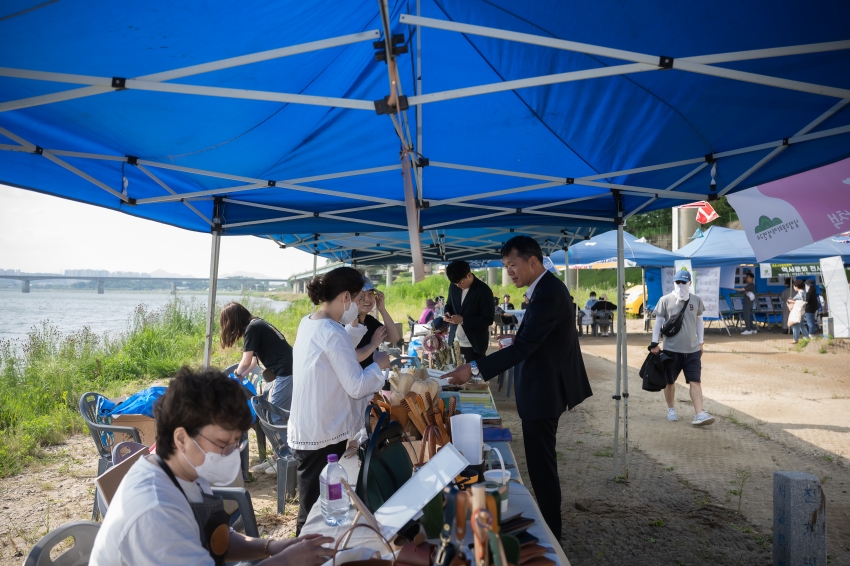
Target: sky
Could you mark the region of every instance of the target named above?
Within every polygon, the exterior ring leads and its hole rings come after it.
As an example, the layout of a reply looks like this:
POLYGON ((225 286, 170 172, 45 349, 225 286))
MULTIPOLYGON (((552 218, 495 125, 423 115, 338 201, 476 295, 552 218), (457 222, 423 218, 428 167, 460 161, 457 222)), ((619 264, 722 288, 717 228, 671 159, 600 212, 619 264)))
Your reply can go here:
MULTIPOLYGON (((186 276, 209 277, 211 236, 166 225, 118 212, 0 184, 0 269, 18 269, 25 272, 62 273, 66 269, 93 269, 115 271, 153 272, 158 269, 186 276)), ((219 274, 225 276, 241 272, 255 273, 271 277, 283 277, 312 269, 313 255, 294 249, 280 249, 274 242, 251 236, 233 236, 221 238, 219 274)))

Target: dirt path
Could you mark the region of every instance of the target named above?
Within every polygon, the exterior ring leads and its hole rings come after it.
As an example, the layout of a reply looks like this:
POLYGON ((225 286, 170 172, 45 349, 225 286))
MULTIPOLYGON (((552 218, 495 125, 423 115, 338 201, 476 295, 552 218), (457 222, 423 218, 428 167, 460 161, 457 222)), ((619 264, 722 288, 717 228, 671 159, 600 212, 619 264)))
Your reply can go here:
MULTIPOLYGON (((718 419, 714 426, 699 429, 688 424, 693 413, 687 387, 682 384, 677 391, 677 406, 682 420, 674 424, 665 420, 665 404, 661 394, 641 391, 637 369, 646 354, 649 335, 630 335, 629 359, 630 367, 629 431, 632 450, 655 461, 660 469, 672 471, 680 481, 704 490, 712 500, 736 511, 738 503, 734 482, 744 474, 750 474, 742 493, 741 512, 756 531, 770 534, 772 525, 772 473, 777 470, 806 471, 821 478, 828 502, 828 552, 832 564, 850 564, 850 440, 850 350, 843 344, 814 341, 800 352, 788 343, 788 336, 777 333, 761 333, 748 337, 719 335, 708 333, 703 364, 703 390, 706 397, 706 409, 718 419)), ((582 338, 582 348, 596 395, 581 406, 592 428, 610 440, 613 435, 614 352, 611 338, 582 338)), ((630 475, 633 487, 642 480, 634 474, 635 455, 630 475)))
MULTIPOLYGON (((749 338, 708 333, 703 378, 707 409, 717 417, 717 424, 701 430, 691 426, 689 420, 667 423, 661 394, 641 392, 637 369, 643 359, 648 336, 638 334, 639 321, 630 321, 630 483, 613 483, 613 445, 614 338, 582 338, 582 348, 595 395, 561 419, 558 444, 563 501, 565 551, 573 566, 592 564, 660 565, 693 564, 771 564, 772 474, 775 470, 809 471, 821 478, 827 498, 828 551, 831 565, 850 564, 850 354, 850 347, 837 343, 813 342, 799 353, 788 344, 786 335, 762 332, 749 338), (741 498, 741 515, 733 482, 742 471, 750 474, 741 498)), ((0 566, 20 565, 32 545, 48 530, 66 522, 90 518, 97 457, 90 437, 80 435, 68 439, 64 445, 48 448, 42 464, 21 475, 0 480, 0 566)), ((249 484, 262 533, 283 538, 293 534, 297 505, 289 504, 283 517, 276 514, 276 476, 260 474, 249 484)), ((526 476, 521 430, 513 401, 494 389, 494 394, 505 422, 514 432, 513 447, 521 473, 526 476)), ((681 417, 693 414, 685 385, 676 392, 681 417)), ((252 434, 252 463, 257 458, 252 434)))

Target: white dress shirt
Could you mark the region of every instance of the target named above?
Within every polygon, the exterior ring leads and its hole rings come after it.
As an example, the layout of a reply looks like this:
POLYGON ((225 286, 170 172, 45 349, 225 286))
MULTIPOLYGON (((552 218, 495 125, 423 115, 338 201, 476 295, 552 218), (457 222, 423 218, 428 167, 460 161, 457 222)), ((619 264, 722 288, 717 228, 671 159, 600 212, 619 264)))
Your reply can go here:
MULTIPOLYGON (((458 324, 456 330, 455 337, 461 347, 472 347, 464 330, 462 324, 458 324)), ((462 305, 468 293, 469 289, 468 288, 462 290, 461 301, 461 305, 462 305)))
POLYGON ((315 450, 352 438, 363 426, 365 407, 372 395, 381 389, 384 383, 384 376, 376 362, 361 369, 351 338, 340 323, 325 318, 312 320, 306 315, 300 323, 293 351, 293 386, 291 412, 288 430, 288 445, 294 450, 315 450))
POLYGON ((537 284, 547 271, 545 269, 542 274, 536 278, 534 282, 530 285, 524 294, 527 298, 528 302, 532 300, 533 294, 537 284))

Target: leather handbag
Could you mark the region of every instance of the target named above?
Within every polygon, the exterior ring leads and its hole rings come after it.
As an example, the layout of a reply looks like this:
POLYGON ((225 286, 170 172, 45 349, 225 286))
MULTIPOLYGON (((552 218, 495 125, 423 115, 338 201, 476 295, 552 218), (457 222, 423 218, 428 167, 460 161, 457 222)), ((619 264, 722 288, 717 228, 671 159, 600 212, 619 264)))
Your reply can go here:
POLYGON ((463 551, 462 542, 465 536, 468 523, 468 513, 471 501, 468 493, 459 490, 455 487, 446 487, 443 491, 445 502, 443 524, 439 535, 440 543, 437 548, 433 564, 437 566, 462 566, 470 563, 463 551))
POLYGON ((408 453, 403 444, 404 438, 403 430, 399 423, 390 420, 390 414, 378 411, 375 406, 371 405, 366 409, 366 427, 369 437, 367 443, 362 444, 358 450, 360 465, 355 491, 370 511, 374 512, 406 482, 412 477, 413 464, 408 453), (374 410, 379 414, 374 430, 370 423, 374 410))
POLYGON ((352 526, 343 533, 337 540, 334 546, 334 555, 332 565, 336 566, 336 558, 341 551, 345 550, 345 544, 342 544, 343 548, 339 548, 343 540, 347 541, 351 538, 347 535, 357 528, 366 528, 374 532, 389 552, 394 557, 390 560, 379 558, 375 558, 351 561, 344 563, 348 566, 401 566, 397 561, 392 548, 389 543, 380 532, 370 525, 365 523, 359 523, 352 526))

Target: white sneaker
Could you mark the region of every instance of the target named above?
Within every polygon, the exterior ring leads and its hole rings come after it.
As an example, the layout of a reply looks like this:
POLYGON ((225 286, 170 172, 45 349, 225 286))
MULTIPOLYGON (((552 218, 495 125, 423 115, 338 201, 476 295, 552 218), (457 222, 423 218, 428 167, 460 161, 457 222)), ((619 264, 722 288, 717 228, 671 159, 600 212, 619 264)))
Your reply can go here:
POLYGON ((271 475, 275 475, 277 474, 276 467, 276 463, 271 465, 266 469, 265 470, 265 474, 271 475))
POLYGON ((667 411, 667 417, 668 421, 678 421, 679 419, 675 408, 668 408, 667 411))
POLYGON ((692 425, 699 426, 712 425, 716 420, 708 412, 703 411, 695 415, 692 425))
POLYGON ((756 330, 755 328, 752 332, 752 334, 757 334, 758 332, 757 328, 756 330))
POLYGON ((269 460, 267 460, 251 468, 252 472, 256 473, 260 473, 265 471, 267 469, 272 466, 272 465, 269 460))
POLYGON ((753 334, 753 331, 745 330, 741 332, 741 335, 749 335, 753 334))

